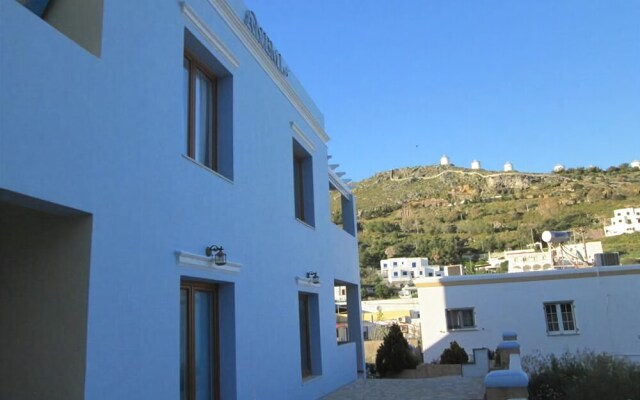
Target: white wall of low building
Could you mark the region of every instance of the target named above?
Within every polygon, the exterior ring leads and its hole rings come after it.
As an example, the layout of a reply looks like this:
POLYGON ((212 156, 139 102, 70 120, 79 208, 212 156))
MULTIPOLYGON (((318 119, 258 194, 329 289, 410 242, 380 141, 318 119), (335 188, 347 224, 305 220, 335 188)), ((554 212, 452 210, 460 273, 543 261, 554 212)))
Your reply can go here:
POLYGON ((636 311, 640 303, 640 266, 626 266, 550 271, 545 271, 534 274, 520 273, 497 275, 480 275, 417 280, 421 318, 424 361, 429 362, 436 358, 455 340, 470 353, 475 348, 495 349, 504 331, 514 331, 518 333, 522 354, 531 354, 536 352, 560 354, 567 351, 574 352, 585 348, 598 352, 606 352, 640 361, 640 314, 636 311), (544 303, 573 301, 577 332, 570 334, 552 334, 547 332, 544 303), (447 331, 446 310, 472 308, 476 326, 471 328, 447 331))

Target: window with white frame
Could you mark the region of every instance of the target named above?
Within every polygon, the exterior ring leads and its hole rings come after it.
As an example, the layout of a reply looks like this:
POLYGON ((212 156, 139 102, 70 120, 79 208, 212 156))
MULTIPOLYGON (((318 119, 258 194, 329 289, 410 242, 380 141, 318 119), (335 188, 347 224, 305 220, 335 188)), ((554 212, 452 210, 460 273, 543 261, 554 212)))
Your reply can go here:
POLYGON ((459 308, 457 309, 446 309, 447 330, 466 329, 475 328, 475 323, 474 308, 459 308))
POLYGON ((574 305, 572 301, 565 301, 563 302, 544 303, 544 308, 547 332, 551 334, 572 333, 576 333, 577 329, 575 319, 574 305))

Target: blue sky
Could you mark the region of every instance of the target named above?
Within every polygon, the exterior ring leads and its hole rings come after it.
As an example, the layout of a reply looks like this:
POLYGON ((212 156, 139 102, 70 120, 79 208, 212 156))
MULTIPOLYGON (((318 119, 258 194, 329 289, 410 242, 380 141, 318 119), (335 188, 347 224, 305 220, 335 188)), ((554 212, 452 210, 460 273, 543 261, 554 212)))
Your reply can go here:
POLYGON ((473 159, 481 161, 483 169, 498 170, 509 160, 519 172, 549 172, 557 162, 572 167, 595 165, 604 168, 640 158, 640 1, 548 0, 513 1, 403 0, 244 0, 325 117, 325 129, 330 136, 329 151, 347 177, 357 181, 388 169, 437 163, 442 154, 447 154, 455 165, 468 167, 473 159))

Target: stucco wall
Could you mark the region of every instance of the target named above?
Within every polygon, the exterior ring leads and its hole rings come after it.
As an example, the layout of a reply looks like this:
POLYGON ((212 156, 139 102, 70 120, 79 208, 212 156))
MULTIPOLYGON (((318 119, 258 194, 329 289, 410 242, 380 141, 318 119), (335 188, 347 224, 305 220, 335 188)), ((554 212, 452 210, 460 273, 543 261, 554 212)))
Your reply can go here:
POLYGON ((241 399, 262 398, 317 398, 355 379, 362 366, 361 335, 354 344, 336 345, 333 281, 337 280, 359 285, 357 239, 330 222, 327 155, 322 116, 292 74, 284 87, 270 77, 263 61, 250 50, 233 29, 243 30, 241 2, 190 0, 185 3, 207 30, 203 32, 177 1, 105 2, 100 57, 94 56, 14 1, 0 1, 0 124, 0 189, 83 210, 93 215, 91 264, 88 306, 85 399, 177 398, 179 394, 179 287, 182 277, 225 283, 224 308, 236 312, 221 328, 228 337, 220 364, 231 379, 223 379, 223 394, 241 399), (187 28, 233 76, 233 181, 222 178, 184 156, 185 140, 181 116, 184 37, 187 28), (322 375, 303 384, 300 373, 298 295, 301 288, 295 281, 311 270, 320 275, 319 300, 322 375), (294 218, 292 155, 292 121, 310 142, 313 158, 315 227, 306 226, 294 218), (240 266, 239 272, 231 273, 177 263, 176 251, 204 255, 205 246, 222 244, 230 262, 240 266), (223 45, 218 47, 206 36, 207 31, 223 45), (290 100, 289 88, 299 97, 296 104, 290 100))
POLYGON ((484 347, 495 350, 504 331, 517 331, 522 354, 530 354, 538 351, 544 354, 589 349, 599 352, 607 352, 640 361, 640 314, 636 312, 640 301, 640 266, 629 267, 608 267, 574 270, 444 278, 439 282, 435 280, 424 280, 417 282, 421 312, 424 358, 427 362, 439 356, 451 341, 456 341, 470 353, 472 349, 484 347), (557 335, 547 335, 543 302, 574 301, 577 334, 557 335), (476 328, 447 332, 445 309, 474 307, 476 328))

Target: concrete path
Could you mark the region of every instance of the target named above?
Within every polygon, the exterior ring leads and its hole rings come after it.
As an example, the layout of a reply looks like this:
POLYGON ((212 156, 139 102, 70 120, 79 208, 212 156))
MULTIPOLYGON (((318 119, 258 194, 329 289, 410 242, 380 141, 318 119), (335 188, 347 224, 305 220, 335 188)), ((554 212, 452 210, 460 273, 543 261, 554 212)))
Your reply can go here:
POLYGON ((482 400, 484 395, 483 378, 472 378, 455 376, 421 379, 376 379, 360 380, 344 387, 324 398, 324 400, 371 400, 394 399, 437 400, 482 400))

